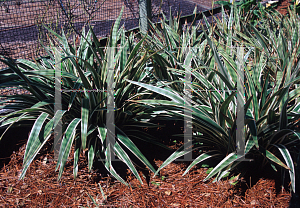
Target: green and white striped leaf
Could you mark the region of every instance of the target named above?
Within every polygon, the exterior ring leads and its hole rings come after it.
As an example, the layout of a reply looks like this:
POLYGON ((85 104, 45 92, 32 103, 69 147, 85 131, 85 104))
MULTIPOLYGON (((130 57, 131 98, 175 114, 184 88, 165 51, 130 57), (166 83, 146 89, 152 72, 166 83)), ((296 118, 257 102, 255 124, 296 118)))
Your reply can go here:
POLYGON ((84 98, 82 99, 81 116, 81 134, 82 148, 85 152, 86 145, 87 135, 88 124, 89 116, 89 99, 84 98))
POLYGON ((290 170, 289 171, 291 182, 292 190, 295 194, 296 185, 295 184, 295 177, 296 175, 293 162, 292 158, 289 151, 286 147, 281 144, 277 144, 279 145, 273 145, 278 148, 278 149, 282 155, 286 163, 290 170))

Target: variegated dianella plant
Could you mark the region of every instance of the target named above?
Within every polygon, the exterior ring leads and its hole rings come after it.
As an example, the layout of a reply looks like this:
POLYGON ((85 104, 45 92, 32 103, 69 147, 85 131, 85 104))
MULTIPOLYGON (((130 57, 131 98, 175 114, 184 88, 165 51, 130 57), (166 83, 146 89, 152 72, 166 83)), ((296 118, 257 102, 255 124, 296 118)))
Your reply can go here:
POLYGON ((279 166, 289 172, 293 192, 295 188, 295 164, 299 149, 299 131, 295 131, 296 120, 300 118, 299 111, 299 54, 299 22, 292 11, 288 17, 283 17, 276 13, 266 14, 268 18, 263 19, 255 27, 248 22, 240 19, 240 11, 233 4, 229 16, 223 11, 221 20, 216 19, 216 25, 210 25, 204 16, 205 28, 193 23, 190 27, 186 25, 181 26, 179 19, 170 17, 168 23, 162 20, 161 29, 152 23, 153 29, 148 36, 142 37, 135 43, 133 34, 126 38, 124 28, 119 29, 121 14, 115 24, 106 47, 102 49, 98 40, 92 30, 82 36, 79 45, 68 43, 64 34, 59 35, 51 31, 57 38, 57 43, 47 50, 50 58, 43 58, 35 62, 24 60, 13 61, 8 59, 1 59, 9 67, 2 71, 0 87, 19 86, 30 91, 32 95, 14 95, 3 101, 5 108, 14 111, 0 116, 0 127, 6 128, 24 121, 31 122, 32 128, 26 147, 21 178, 25 176, 26 171, 32 161, 49 138, 61 118, 63 137, 57 164, 60 179, 72 146, 74 147, 74 176, 77 176, 79 155, 82 150, 87 151, 90 171, 95 156, 101 158, 108 171, 120 181, 125 182, 113 168, 113 162, 110 157, 112 152, 130 168, 137 178, 141 181, 133 162, 126 151, 129 150, 153 172, 157 173, 171 162, 195 149, 206 150, 187 167, 186 173, 195 165, 210 158, 219 162, 205 179, 216 176, 216 181, 236 169, 246 164, 236 154, 236 106, 237 60, 244 60, 245 106, 245 155, 249 158, 263 158, 253 160, 263 166, 268 162, 276 171, 279 166), (191 68, 192 79, 191 114, 190 118, 193 123, 193 139, 190 144, 193 148, 186 150, 186 145, 180 148, 169 157, 156 171, 133 143, 133 138, 139 138, 156 143, 152 137, 136 129, 140 127, 153 126, 148 122, 152 117, 174 119, 184 119, 185 99, 185 74, 187 68, 191 68), (106 135, 111 133, 106 126, 106 84, 108 48, 114 48, 115 96, 115 143, 106 143, 106 135), (54 113, 55 84, 54 86, 55 50, 62 59, 60 64, 62 81, 61 88, 62 111, 54 113), (241 57, 237 52, 238 47, 243 47, 245 56, 241 57), (65 92, 74 89, 83 89, 84 93, 65 92), (8 99, 16 101, 8 104, 8 99), (116 47, 119 41, 121 47, 116 47), (198 34, 200 28, 202 32, 198 34))
POLYGON ((149 105, 153 111, 171 117, 184 119, 185 99, 185 76, 187 69, 191 66, 192 84, 192 94, 190 102, 193 136, 192 143, 184 145, 172 154, 160 167, 156 173, 178 158, 196 149, 205 150, 190 165, 186 170, 184 175, 196 164, 205 162, 208 158, 219 162, 206 177, 205 181, 216 175, 214 182, 237 169, 247 171, 247 161, 242 160, 236 153, 236 109, 237 101, 236 92, 238 72, 237 68, 238 60, 243 60, 244 80, 244 89, 245 147, 244 156, 255 161, 259 167, 269 163, 276 172, 279 167, 289 172, 292 190, 295 191, 295 166, 299 152, 300 130, 295 128, 296 122, 300 117, 299 109, 300 81, 299 69, 300 65, 299 36, 300 23, 295 13, 290 12, 289 16, 284 17, 277 13, 264 13, 268 17, 261 20, 257 27, 240 19, 241 11, 233 4, 228 15, 222 9, 222 19, 215 18, 216 24, 210 25, 204 16, 205 27, 194 24, 181 30, 179 19, 172 19, 162 22, 160 27, 155 27, 147 41, 157 53, 153 59, 159 69, 152 68, 158 71, 157 83, 151 85, 134 81, 129 81, 144 88, 145 93, 151 91, 159 94, 162 98, 153 100, 147 99, 131 101, 145 105, 149 105), (237 51, 240 46, 244 51, 242 58, 237 51), (196 33, 202 28, 202 33, 196 33))
POLYGON ((62 126, 62 136, 56 169, 59 170, 58 180, 62 177, 63 170, 72 148, 74 146, 74 178, 78 171, 78 161, 81 150, 88 153, 88 169, 91 170, 96 155, 101 160, 106 169, 117 179, 123 183, 127 184, 114 169, 114 163, 111 158, 114 153, 116 158, 124 162, 137 178, 142 182, 135 165, 128 153, 130 152, 154 173, 156 171, 134 143, 132 139, 141 139, 145 142, 150 142, 160 145, 155 139, 141 130, 141 128, 156 126, 153 124, 139 121, 138 117, 148 108, 127 101, 138 95, 144 98, 151 98, 152 94, 139 95, 139 87, 126 81, 127 79, 139 82, 149 83, 146 67, 149 54, 143 47, 144 38, 137 42, 132 34, 126 38, 124 27, 119 28, 123 10, 113 26, 106 48, 101 46, 91 27, 87 34, 83 30, 79 45, 74 40, 74 44, 69 44, 63 32, 61 36, 49 29, 56 38, 49 48, 45 47, 49 57, 34 61, 20 59, 15 62, 9 59, 0 58, 9 68, 2 71, 0 87, 18 86, 31 92, 31 95, 14 95, 1 102, 6 105, 0 107, 13 111, 0 117, 0 127, 8 129, 13 125, 20 124, 24 121, 31 122, 32 128, 27 143, 23 163, 23 168, 20 178, 24 178, 26 171, 33 160, 41 149, 49 139, 61 119, 62 126), (114 94, 114 102, 115 142, 107 142, 107 135, 112 133, 106 126, 107 92, 108 48, 112 49, 110 54, 113 58, 114 80, 115 89, 114 94), (54 113, 55 86, 55 63, 60 64, 61 76, 61 110, 54 113), (56 62, 55 57, 57 52, 62 61, 56 62), (6 103, 13 99, 15 103, 6 103))

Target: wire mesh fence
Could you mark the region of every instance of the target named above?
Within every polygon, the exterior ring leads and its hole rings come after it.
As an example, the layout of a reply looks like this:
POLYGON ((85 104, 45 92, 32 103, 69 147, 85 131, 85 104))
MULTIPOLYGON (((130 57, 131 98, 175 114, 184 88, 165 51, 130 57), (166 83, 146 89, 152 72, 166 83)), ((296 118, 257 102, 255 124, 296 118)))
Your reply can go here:
MULTIPOLYGON (((96 1, 78 0, 74 1, 68 0, 36 0, 26 1, 13 0, 9 1, 1 1, 0 20, 0 32, 1 54, 10 56, 13 58, 29 58, 29 59, 43 55, 43 51, 39 42, 43 43, 47 41, 47 32, 43 25, 44 24, 60 34, 62 28, 67 35, 70 39, 77 32, 88 22, 96 26, 95 31, 98 36, 102 37, 109 33, 110 28, 113 22, 116 18, 125 2, 121 0, 106 1, 104 0, 96 1)), ((138 25, 138 13, 134 10, 130 11, 127 5, 125 9, 124 20, 133 27, 138 25)))
MULTIPOLYGON (((100 38, 108 35, 113 24, 120 12, 123 5, 124 11, 122 18, 121 24, 124 24, 126 31, 139 26, 139 0, 21 0, 0 0, 0 55, 8 56, 14 59, 20 58, 33 59, 45 55, 45 53, 40 43, 44 44, 48 42, 47 31, 43 25, 45 25, 60 34, 62 29, 70 40, 81 31, 81 29, 89 23, 94 27, 95 34, 100 38)), ((158 21, 161 13, 163 13, 169 18, 171 7, 172 16, 179 12, 182 16, 192 14, 196 5, 199 11, 203 11, 211 8, 211 1, 203 0, 151 0, 151 7, 152 21, 158 21)))

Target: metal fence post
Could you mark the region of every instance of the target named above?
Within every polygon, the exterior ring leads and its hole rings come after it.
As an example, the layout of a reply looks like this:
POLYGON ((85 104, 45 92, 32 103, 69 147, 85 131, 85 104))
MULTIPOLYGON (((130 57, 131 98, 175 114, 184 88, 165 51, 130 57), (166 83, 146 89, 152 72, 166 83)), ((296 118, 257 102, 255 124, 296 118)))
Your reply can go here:
POLYGON ((138 1, 139 5, 139 23, 140 31, 143 33, 147 33, 147 32, 149 28, 148 21, 148 19, 151 20, 151 0, 140 0, 138 1))

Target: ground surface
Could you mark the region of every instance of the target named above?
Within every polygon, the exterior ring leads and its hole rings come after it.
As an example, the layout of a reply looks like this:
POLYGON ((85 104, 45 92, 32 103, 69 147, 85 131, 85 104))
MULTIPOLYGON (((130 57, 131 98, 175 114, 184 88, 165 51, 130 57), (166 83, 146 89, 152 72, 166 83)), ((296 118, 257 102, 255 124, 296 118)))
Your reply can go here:
POLYGON ((288 12, 288 8, 290 4, 290 0, 283 0, 280 4, 277 9, 281 14, 286 15, 288 12))
MULTIPOLYGON (((56 163, 53 160, 53 155, 49 150, 50 146, 44 148, 31 165, 24 180, 19 181, 18 177, 21 171, 22 162, 25 146, 22 146, 19 151, 12 154, 10 163, 4 166, 0 172, 0 206, 7 207, 70 207, 89 206, 94 207, 91 199, 89 195, 93 197, 98 204, 114 207, 287 207, 290 199, 290 194, 285 191, 276 191, 275 179, 260 178, 253 182, 240 181, 237 185, 233 186, 228 179, 215 183, 201 181, 207 176, 206 172, 208 168, 193 168, 185 177, 181 177, 188 164, 180 163, 172 163, 161 171, 161 175, 153 178, 153 174, 146 170, 140 169, 140 175, 144 184, 142 185, 131 174, 127 174, 127 182, 133 187, 128 187, 114 180, 101 171, 95 170, 90 173, 87 170, 87 164, 86 159, 82 154, 79 164, 79 174, 75 181, 72 174, 73 163, 72 165, 72 159, 67 164, 60 183, 56 181, 58 173, 54 171, 56 163), (106 199, 102 197, 99 185, 101 185, 106 199)), ((153 161, 158 167, 162 164, 161 160, 154 159, 153 161)), ((161 154, 156 156, 161 158, 161 154)))

